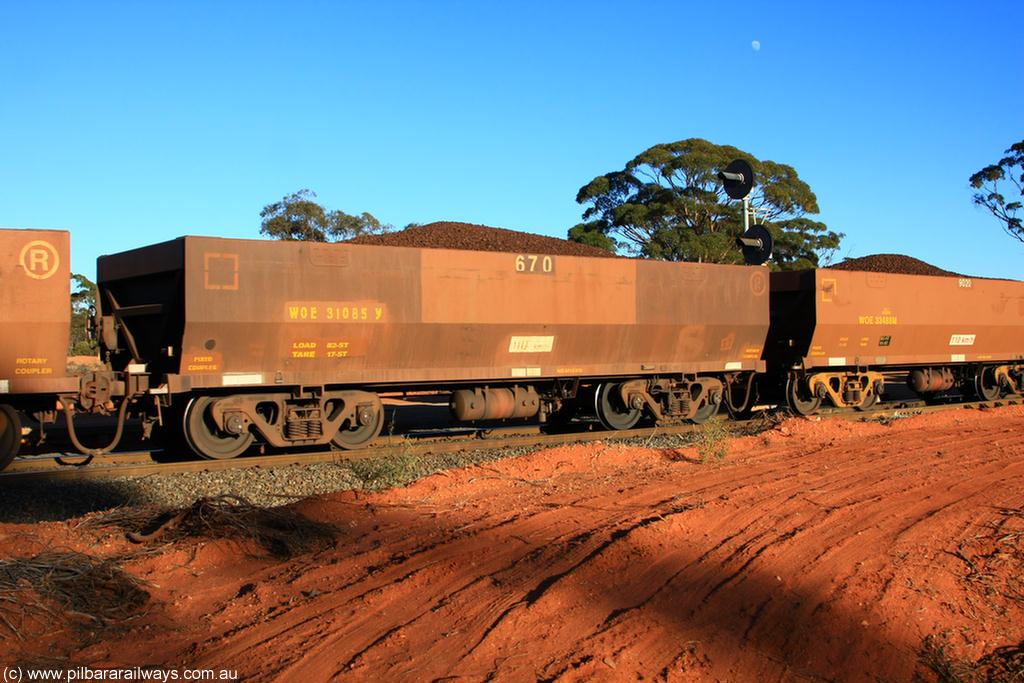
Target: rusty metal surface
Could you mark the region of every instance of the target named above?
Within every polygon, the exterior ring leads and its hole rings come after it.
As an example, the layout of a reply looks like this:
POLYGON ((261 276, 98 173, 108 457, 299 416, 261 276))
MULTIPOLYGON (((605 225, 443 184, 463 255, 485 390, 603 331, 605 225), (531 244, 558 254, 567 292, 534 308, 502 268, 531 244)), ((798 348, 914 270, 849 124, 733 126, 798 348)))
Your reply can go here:
POLYGON ((264 384, 328 384, 373 385, 560 377, 763 369, 761 353, 768 322, 767 269, 760 268, 504 253, 190 237, 101 259, 98 278, 101 291, 116 290, 122 275, 136 294, 135 307, 167 297, 170 265, 182 273, 184 309, 180 328, 156 315, 133 318, 143 360, 167 367, 171 391, 264 384), (153 297, 141 296, 148 286, 144 265, 153 262, 153 297), (167 255, 181 253, 179 264, 167 255))
POLYGON ((787 357, 793 362, 803 362, 806 367, 869 366, 987 362, 1020 359, 1024 354, 1024 283, 1016 281, 893 274, 821 269, 792 273, 771 274, 773 325, 767 345, 769 362, 787 357))
POLYGON ((77 389, 77 381, 66 377, 67 352, 70 326, 70 308, 69 233, 65 231, 0 229, 0 356, 0 401, 8 394, 50 393, 77 389))
POLYGON ((104 351, 116 349, 110 354, 112 369, 124 372, 132 363, 145 363, 147 372, 157 376, 169 372, 177 372, 182 328, 184 240, 177 239, 109 256, 101 256, 97 262, 98 308, 100 315, 101 346, 104 351))

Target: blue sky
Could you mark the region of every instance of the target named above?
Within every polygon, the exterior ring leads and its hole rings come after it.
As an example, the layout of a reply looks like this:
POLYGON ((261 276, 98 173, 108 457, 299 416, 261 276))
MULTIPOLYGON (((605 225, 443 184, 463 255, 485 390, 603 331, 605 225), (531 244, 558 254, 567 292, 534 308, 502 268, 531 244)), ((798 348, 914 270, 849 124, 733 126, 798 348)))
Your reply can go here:
POLYGON ((69 2, 0 0, 0 226, 64 228, 72 231, 73 271, 94 276, 96 256, 188 234, 259 238, 260 208, 304 187, 314 190, 326 208, 371 213, 388 224, 456 220, 564 237, 583 211, 574 201, 579 188, 657 143, 700 137, 794 167, 819 197, 820 220, 844 235, 840 257, 897 252, 970 275, 1024 279, 1024 245, 1006 236, 992 215, 972 206, 967 178, 1024 137, 1024 2, 983 2, 527 2, 69 2))

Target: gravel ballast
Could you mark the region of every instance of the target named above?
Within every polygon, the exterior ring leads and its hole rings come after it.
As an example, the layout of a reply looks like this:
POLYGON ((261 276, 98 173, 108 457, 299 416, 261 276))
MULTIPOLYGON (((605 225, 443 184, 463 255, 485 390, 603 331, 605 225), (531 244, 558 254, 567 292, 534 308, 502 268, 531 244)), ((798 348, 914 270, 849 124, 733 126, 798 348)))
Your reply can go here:
POLYGON ((43 481, 5 484, 0 507, 0 523, 29 524, 42 521, 59 521, 120 507, 142 507, 162 509, 186 508, 200 498, 227 495, 238 496, 255 505, 267 507, 284 505, 309 496, 354 489, 371 490, 404 484, 439 471, 526 454, 538 449, 524 446, 508 449, 495 449, 420 456, 408 451, 393 452, 380 457, 350 462, 295 465, 267 468, 238 468, 221 471, 54 481, 43 481))

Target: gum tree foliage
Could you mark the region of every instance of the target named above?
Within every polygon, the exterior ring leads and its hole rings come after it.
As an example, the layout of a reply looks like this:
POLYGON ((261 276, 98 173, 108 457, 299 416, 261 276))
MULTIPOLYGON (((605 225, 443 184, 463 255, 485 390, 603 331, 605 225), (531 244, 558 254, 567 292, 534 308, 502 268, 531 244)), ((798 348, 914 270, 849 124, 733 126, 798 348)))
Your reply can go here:
POLYGON ((760 160, 734 147, 714 144, 703 139, 693 138, 671 143, 655 145, 628 162, 623 170, 597 177, 578 191, 577 203, 588 205, 581 222, 569 230, 569 239, 614 251, 621 249, 630 254, 665 260, 725 263, 742 263, 742 252, 734 241, 743 231, 742 201, 729 199, 717 174, 736 158, 748 160, 755 172, 755 186, 749 202, 758 209, 758 222, 766 224, 775 239, 774 260, 780 269, 810 268, 827 261, 838 248, 842 234, 828 230, 825 224, 806 217, 819 212, 816 196, 791 166, 760 160))
POLYGON ((71 312, 70 317, 70 334, 69 351, 70 355, 96 355, 97 344, 91 340, 88 328, 92 309, 96 307, 97 291, 96 284, 83 275, 79 274, 71 274, 72 290, 70 297, 71 312))
POLYGON ((971 186, 977 190, 972 196, 973 202, 988 209, 1003 225, 1004 230, 1012 237, 1024 243, 1024 228, 1020 214, 1024 192, 1024 139, 1005 150, 1006 156, 997 163, 986 167, 971 176, 969 180, 971 186), (1000 189, 1008 189, 1009 194, 1004 194, 1000 189))
POLYGON ((329 211, 314 201, 317 195, 307 188, 284 197, 281 201, 265 206, 259 215, 263 218, 260 233, 277 239, 328 242, 342 241, 363 235, 384 233, 394 229, 392 225, 382 223, 369 213, 365 212, 357 216, 351 215, 339 210, 329 211))

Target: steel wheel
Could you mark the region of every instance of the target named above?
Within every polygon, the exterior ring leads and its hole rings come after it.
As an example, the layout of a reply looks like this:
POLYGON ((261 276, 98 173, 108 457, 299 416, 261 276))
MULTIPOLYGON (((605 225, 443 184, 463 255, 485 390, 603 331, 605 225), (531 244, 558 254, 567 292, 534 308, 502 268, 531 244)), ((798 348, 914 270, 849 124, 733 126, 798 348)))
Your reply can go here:
POLYGON ((694 424, 702 424, 719 412, 720 404, 706 403, 700 407, 693 416, 689 418, 689 421, 694 424))
POLYGON ((184 438, 189 447, 199 455, 207 459, 229 459, 238 456, 252 445, 254 438, 252 434, 248 432, 242 435, 234 435, 223 432, 214 422, 209 412, 209 408, 215 400, 211 397, 204 396, 190 400, 184 412, 183 421, 184 438))
POLYGON ((599 386, 595 394, 595 411, 600 421, 605 428, 612 430, 624 430, 632 427, 640 420, 642 410, 629 408, 623 404, 618 390, 620 385, 613 383, 606 383, 599 386))
POLYGON ((993 368, 989 367, 980 367, 974 377, 974 390, 977 397, 982 400, 989 401, 995 401, 1001 396, 1001 388, 994 374, 993 368))
POLYGON ((878 395, 873 392, 871 394, 865 397, 859 405, 855 406, 856 409, 860 411, 865 411, 869 410, 876 404, 878 400, 878 395))
POLYGON ((369 444, 380 435, 384 421, 384 411, 380 398, 374 395, 372 403, 361 402, 356 409, 357 417, 356 424, 347 429, 343 425, 330 441, 334 446, 344 449, 357 449, 369 444))
POLYGON ((786 388, 786 396, 788 404, 794 412, 800 415, 806 416, 814 414, 820 408, 821 402, 821 398, 810 393, 806 387, 802 386, 802 383, 797 375, 790 375, 787 381, 786 388))
POLYGON ((7 405, 0 405, 0 470, 6 468, 13 460, 19 451, 21 439, 21 424, 17 412, 11 407, 7 405))

